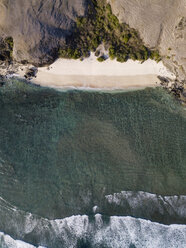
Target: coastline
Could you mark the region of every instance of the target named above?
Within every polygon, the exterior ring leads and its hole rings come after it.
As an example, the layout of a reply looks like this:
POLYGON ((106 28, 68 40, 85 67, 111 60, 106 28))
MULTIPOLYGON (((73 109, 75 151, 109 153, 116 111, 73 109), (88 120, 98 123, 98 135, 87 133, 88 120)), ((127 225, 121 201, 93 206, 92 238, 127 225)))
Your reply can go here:
POLYGON ((36 79, 38 78, 32 80, 32 83, 37 84, 41 86, 48 87, 63 89, 77 89, 100 90, 111 90, 138 89, 142 89, 148 87, 155 87, 159 85, 160 81, 156 76, 152 74, 146 75, 123 76, 93 76, 77 75, 79 76, 73 75, 63 75, 59 76, 57 75, 53 75, 48 77, 45 73, 41 73, 41 81, 36 79))
MULTIPOLYGON (((167 78, 171 80, 175 80, 175 75, 169 71, 163 64, 162 61, 158 63, 152 60, 148 60, 143 63, 136 61, 129 60, 124 63, 117 62, 116 60, 110 60, 109 58, 103 62, 98 62, 96 56, 92 53, 90 57, 85 59, 82 61, 78 60, 66 59, 57 59, 54 63, 47 67, 42 67, 38 68, 37 76, 30 81, 33 83, 42 86, 47 87, 69 89, 69 88, 88 89, 96 90, 97 89, 107 90, 122 89, 142 89, 148 87, 155 87, 159 85, 161 81, 158 77, 159 76, 167 78)), ((23 76, 23 71, 18 71, 19 76, 23 76)))

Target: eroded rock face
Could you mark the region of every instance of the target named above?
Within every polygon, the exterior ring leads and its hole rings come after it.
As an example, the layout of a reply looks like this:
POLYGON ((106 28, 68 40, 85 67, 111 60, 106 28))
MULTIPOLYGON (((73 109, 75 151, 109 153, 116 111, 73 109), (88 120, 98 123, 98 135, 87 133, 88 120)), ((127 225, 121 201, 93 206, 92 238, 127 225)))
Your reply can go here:
MULTIPOLYGON (((34 64, 41 65, 52 62, 57 52, 58 47, 63 45, 68 34, 73 31, 74 24, 77 16, 85 16, 87 6, 91 0, 4 0, 0 0, 0 38, 4 38, 10 36, 14 37, 14 51, 13 56, 18 62, 27 61, 34 64)), ((158 48, 163 58, 164 63, 176 74, 179 80, 185 80, 186 76, 186 44, 185 40, 186 36, 186 0, 145 0, 141 1, 137 0, 107 0, 112 6, 113 13, 119 17, 120 21, 128 24, 133 28, 137 29, 146 45, 150 48, 158 48)))
POLYGON ((66 37, 73 28, 75 19, 79 16, 85 15, 86 7, 89 1, 85 0, 15 0, 0 0, 0 37, 12 36, 14 40, 14 58, 18 61, 26 60, 33 63, 38 64, 48 63, 53 57, 58 47, 64 43, 66 37))
POLYGON ((145 0, 141 1, 137 0, 109 0, 113 10, 114 14, 118 16, 121 22, 125 22, 133 28, 137 29, 139 32, 146 45, 152 48, 156 47, 159 48, 160 52, 164 57, 164 63, 168 66, 178 75, 179 79, 185 79, 186 73, 186 44, 185 40, 186 36, 186 0, 145 0))

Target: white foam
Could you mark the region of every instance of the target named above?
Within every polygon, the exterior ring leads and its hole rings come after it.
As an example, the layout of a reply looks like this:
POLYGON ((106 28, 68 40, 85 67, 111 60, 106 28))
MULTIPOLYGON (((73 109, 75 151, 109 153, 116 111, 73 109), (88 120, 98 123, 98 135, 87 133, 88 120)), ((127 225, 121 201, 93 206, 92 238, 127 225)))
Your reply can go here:
POLYGON ((136 192, 130 191, 122 191, 119 193, 115 193, 111 195, 106 195, 105 197, 110 204, 115 204, 119 206, 125 206, 126 203, 133 211, 133 213, 137 212, 139 209, 143 209, 143 212, 146 208, 151 215, 152 217, 152 212, 158 212, 162 214, 167 213, 171 216, 172 215, 178 216, 181 218, 186 218, 186 196, 184 195, 166 196, 162 197, 161 195, 158 195, 146 192, 140 191, 136 192))
MULTIPOLYGON (((155 248, 159 247, 164 248, 186 248, 186 225, 165 225, 137 218, 129 217, 112 216, 105 221, 100 214, 96 214, 91 220, 87 215, 82 215, 72 216, 67 218, 50 220, 22 211, 8 203, 2 198, 0 198, 0 212, 4 222, 7 223, 10 228, 10 232, 20 239, 24 239, 24 237, 33 237, 35 234, 39 243, 46 247, 52 247, 51 244, 55 248, 56 244, 63 244, 62 248, 72 248, 76 247, 78 239, 87 238, 91 241, 93 247, 98 246, 102 244, 111 248, 128 248, 132 243, 137 248, 155 248), (48 239, 52 243, 48 244, 48 239)), ((184 204, 185 196, 169 196, 163 197, 144 192, 137 192, 123 191, 106 197, 108 201, 121 204, 121 200, 127 198, 129 205, 134 208, 144 203, 145 199, 149 199, 152 203, 156 202, 157 197, 164 200, 169 205, 174 206, 180 206, 179 214, 185 215, 184 204)), ((2 233, 0 233, 0 248, 34 248, 34 246, 26 243, 19 240, 15 240, 9 236, 2 233)))
MULTIPOLYGON (((20 240, 15 240, 8 235, 3 234, 5 233, 0 232, 0 247, 3 248, 34 248, 36 247, 32 245, 27 243, 20 240)), ((40 246, 37 248, 45 248, 41 246, 40 246)))
POLYGON ((98 206, 94 206, 93 209, 93 213, 96 213, 98 210, 99 209, 98 206))
MULTIPOLYGON (((109 223, 105 223, 100 214, 96 214, 95 217, 95 222, 89 221, 88 216, 84 215, 72 216, 64 219, 60 219, 49 221, 51 225, 51 232, 54 236, 54 240, 59 237, 62 241, 63 239, 64 248, 72 248, 76 247, 77 241, 79 239, 86 237, 90 238, 92 245, 94 246, 102 244, 109 247, 114 248, 127 248, 132 244, 139 248, 155 248, 159 247, 164 248, 174 248, 178 247, 181 248, 185 248, 186 240, 186 225, 172 225, 168 226, 141 219, 138 219, 130 217, 121 217, 115 216, 111 217, 109 223)), ((34 246, 18 240, 13 240, 10 236, 0 233, 0 244, 2 248, 6 247, 11 248, 34 248, 34 246)))

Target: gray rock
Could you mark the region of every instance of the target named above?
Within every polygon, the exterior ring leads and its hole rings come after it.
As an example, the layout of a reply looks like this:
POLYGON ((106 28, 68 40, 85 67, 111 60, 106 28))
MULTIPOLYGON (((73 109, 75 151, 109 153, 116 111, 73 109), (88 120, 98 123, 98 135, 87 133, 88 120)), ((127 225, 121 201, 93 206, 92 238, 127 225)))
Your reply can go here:
POLYGON ((163 62, 164 60, 165 65, 169 67, 176 74, 180 80, 184 79, 186 75, 186 44, 185 40, 186 36, 186 4, 185 0, 141 0, 109 0, 113 10, 114 14, 118 16, 121 22, 125 22, 134 28, 138 30, 143 40, 148 47, 153 48, 158 48, 160 52, 164 57, 163 62))
MULTIPOLYGON (((0 0, 0 37, 4 38, 11 35, 14 39, 14 50, 13 57, 19 62, 27 61, 36 65, 50 64, 56 56, 58 47, 64 45, 65 39, 73 30, 76 18, 85 15, 87 6, 90 0, 4 0, 0 0)), ((164 64, 175 73, 180 81, 185 79, 186 73, 186 44, 185 40, 186 34, 186 13, 185 0, 145 0, 141 1, 137 0, 108 0, 111 4, 114 14, 118 16, 121 22, 125 22, 133 28, 138 30, 146 45, 151 48, 158 48, 163 58, 164 64)))
POLYGON ((79 16, 85 15, 86 7, 89 1, 83 0, 13 0, 0 0, 0 37, 12 36, 14 40, 14 58, 19 62, 25 60, 35 64, 42 64, 49 63, 54 58, 59 46, 64 44, 65 38, 73 29, 75 19, 79 16))

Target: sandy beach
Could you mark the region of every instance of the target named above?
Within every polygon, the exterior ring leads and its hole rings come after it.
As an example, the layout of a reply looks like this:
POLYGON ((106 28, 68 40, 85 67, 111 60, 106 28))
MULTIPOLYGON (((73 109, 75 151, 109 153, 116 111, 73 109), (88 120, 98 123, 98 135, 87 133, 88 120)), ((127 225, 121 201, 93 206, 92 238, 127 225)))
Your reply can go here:
POLYGON ((114 60, 107 59, 107 60, 103 62, 99 62, 93 53, 89 58, 82 60, 60 59, 56 60, 53 64, 48 67, 44 67, 38 68, 37 78, 33 80, 33 82, 42 86, 54 87, 61 88, 61 87, 66 88, 73 87, 78 88, 85 87, 95 89, 95 88, 110 89, 138 88, 151 87, 157 86, 160 82, 157 76, 161 76, 168 77, 174 79, 174 75, 166 69, 162 62, 157 63, 149 59, 143 63, 136 61, 129 60, 125 63, 121 63, 114 60))

